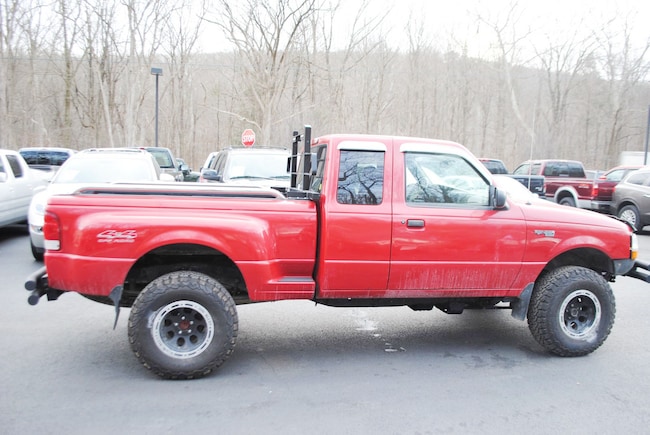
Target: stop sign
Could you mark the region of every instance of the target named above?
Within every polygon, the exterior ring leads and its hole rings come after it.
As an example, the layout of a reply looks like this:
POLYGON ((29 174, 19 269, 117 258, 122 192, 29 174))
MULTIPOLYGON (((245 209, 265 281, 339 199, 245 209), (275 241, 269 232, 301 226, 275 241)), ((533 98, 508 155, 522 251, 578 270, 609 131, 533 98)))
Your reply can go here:
POLYGON ((253 130, 251 129, 247 129, 243 131, 241 140, 243 145, 246 147, 252 147, 255 142, 255 134, 253 130))

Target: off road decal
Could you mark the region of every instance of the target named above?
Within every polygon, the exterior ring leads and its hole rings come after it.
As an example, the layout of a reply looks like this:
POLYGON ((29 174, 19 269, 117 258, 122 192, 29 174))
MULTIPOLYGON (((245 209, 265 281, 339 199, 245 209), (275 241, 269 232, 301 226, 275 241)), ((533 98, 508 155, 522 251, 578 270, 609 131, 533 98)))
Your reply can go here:
POLYGON ((137 234, 136 230, 125 230, 121 231, 115 230, 106 230, 96 235, 98 243, 134 243, 135 239, 137 238, 137 234))

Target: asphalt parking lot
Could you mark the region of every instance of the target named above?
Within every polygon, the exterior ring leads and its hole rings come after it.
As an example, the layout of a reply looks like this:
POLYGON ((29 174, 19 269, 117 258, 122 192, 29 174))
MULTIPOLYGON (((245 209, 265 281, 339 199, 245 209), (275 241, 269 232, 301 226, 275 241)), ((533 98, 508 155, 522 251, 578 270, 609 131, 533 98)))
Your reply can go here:
MULTIPOLYGON (((25 277, 42 265, 32 259, 24 225, 0 229, 0 298, 3 307, 0 406, 0 432, 7 434, 149 434, 194 433, 241 434, 365 434, 510 433, 545 434, 558 432, 573 434, 647 433, 650 426, 650 319, 645 311, 650 302, 650 285, 624 276, 612 284, 617 298, 617 317, 612 333, 603 346, 593 354, 579 358, 563 358, 547 355, 531 336, 525 323, 513 319, 508 310, 472 311, 450 316, 439 311, 415 312, 407 308, 329 308, 306 301, 291 301, 238 306, 240 329, 236 351, 223 367, 204 379, 188 381, 163 381, 146 371, 131 353, 126 335, 127 310, 123 310, 114 331, 112 307, 97 304, 75 294, 66 294, 57 301, 30 306, 23 285, 25 277)), ((650 259, 650 235, 640 235, 641 258, 650 259)))

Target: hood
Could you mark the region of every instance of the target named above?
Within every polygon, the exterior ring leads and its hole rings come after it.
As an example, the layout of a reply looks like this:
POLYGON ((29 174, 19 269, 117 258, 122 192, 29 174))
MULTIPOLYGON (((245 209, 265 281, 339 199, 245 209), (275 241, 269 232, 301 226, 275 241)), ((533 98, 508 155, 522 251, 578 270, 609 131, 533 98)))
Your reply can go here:
POLYGON ((512 201, 521 209, 524 216, 529 225, 538 222, 543 225, 553 223, 560 225, 565 224, 574 225, 578 225, 582 227, 592 227, 606 228, 628 232, 631 231, 628 225, 614 216, 583 209, 561 205, 551 201, 542 199, 535 199, 528 201, 512 201))

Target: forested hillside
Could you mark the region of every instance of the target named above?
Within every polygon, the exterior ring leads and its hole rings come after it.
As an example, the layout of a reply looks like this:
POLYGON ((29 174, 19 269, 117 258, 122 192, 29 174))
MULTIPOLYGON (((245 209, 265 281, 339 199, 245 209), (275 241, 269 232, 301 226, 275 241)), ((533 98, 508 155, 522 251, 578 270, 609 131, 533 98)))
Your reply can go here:
POLYGON ((418 14, 410 14, 408 25, 397 28, 389 9, 372 9, 373 0, 361 1, 352 16, 330 0, 199 1, 89 0, 1 0, 0 55, 0 147, 15 149, 25 146, 65 146, 77 149, 101 146, 153 145, 155 133, 155 79, 150 68, 159 68, 159 142, 190 162, 197 169, 209 152, 239 143, 243 129, 253 128, 259 145, 289 145, 291 131, 307 123, 313 126, 315 135, 343 132, 376 133, 433 137, 461 142, 479 156, 501 158, 511 167, 528 158, 577 158, 591 168, 606 169, 616 164, 621 150, 643 150, 650 102, 650 38, 633 24, 631 9, 554 35, 521 23, 525 2, 513 3, 492 14, 475 11, 470 18, 477 30, 467 36, 435 33, 418 14), (206 35, 219 35, 212 47, 206 35), (398 33, 401 44, 392 43, 398 33))

